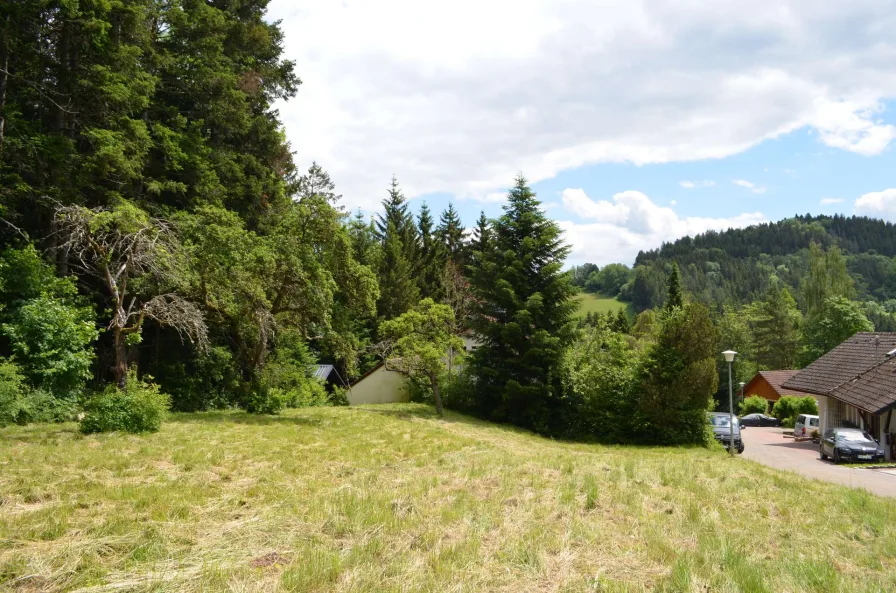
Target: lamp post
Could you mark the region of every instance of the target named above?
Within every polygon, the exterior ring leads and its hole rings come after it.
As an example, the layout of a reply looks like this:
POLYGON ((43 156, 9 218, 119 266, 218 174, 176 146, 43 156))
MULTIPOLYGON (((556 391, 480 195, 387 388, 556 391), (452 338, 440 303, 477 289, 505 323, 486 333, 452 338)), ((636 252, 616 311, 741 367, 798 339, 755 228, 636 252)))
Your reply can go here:
POLYGON ((739 402, 741 405, 744 401, 744 392, 745 382, 740 381, 739 385, 740 389, 740 395, 739 402))
POLYGON ((727 350, 722 353, 729 367, 729 454, 733 457, 735 453, 734 444, 734 429, 733 398, 733 387, 732 364, 737 353, 732 350, 727 350))

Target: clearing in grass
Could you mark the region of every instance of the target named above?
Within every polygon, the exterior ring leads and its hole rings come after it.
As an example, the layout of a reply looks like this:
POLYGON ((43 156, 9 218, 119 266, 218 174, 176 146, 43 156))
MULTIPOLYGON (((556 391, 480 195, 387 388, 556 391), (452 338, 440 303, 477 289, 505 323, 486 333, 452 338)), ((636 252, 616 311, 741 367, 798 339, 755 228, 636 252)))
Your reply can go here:
POLYGON ((0 590, 25 591, 546 591, 567 592, 626 591, 896 591, 896 502, 858 491, 803 479, 708 449, 627 447, 561 443, 449 413, 442 422, 424 405, 292 410, 276 418, 235 413, 176 414, 157 434, 138 436, 122 434, 81 435, 75 425, 45 425, 0 429, 0 590))

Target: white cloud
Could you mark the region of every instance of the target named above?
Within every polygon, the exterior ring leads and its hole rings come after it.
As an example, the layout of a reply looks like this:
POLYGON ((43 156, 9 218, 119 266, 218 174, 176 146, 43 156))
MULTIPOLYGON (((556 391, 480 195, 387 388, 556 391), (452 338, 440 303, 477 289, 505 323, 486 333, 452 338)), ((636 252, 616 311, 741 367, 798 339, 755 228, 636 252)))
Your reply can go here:
POLYGON ((677 201, 675 200, 671 200, 670 202, 670 206, 674 206, 677 205, 677 201))
POLYGON ((294 60, 304 83, 295 99, 279 106, 299 167, 306 167, 314 158, 328 169, 349 207, 377 205, 394 172, 408 195, 447 191, 461 198, 477 199, 508 185, 519 170, 536 182, 573 167, 599 162, 659 163, 723 158, 798 129, 816 130, 818 143, 864 155, 878 154, 894 140, 896 128, 879 121, 883 101, 896 97, 896 39, 891 35, 894 0, 819 1, 741 0, 714 2, 655 0, 586 3, 579 0, 431 0, 342 0, 272 1, 269 18, 283 20, 286 57, 294 60))
POLYGON ((559 221, 571 246, 570 263, 592 262, 601 265, 614 262, 633 263, 638 252, 659 247, 663 242, 672 241, 687 235, 691 236, 711 230, 724 230, 730 228, 740 228, 766 221, 762 212, 746 213, 727 218, 681 217, 671 208, 657 205, 646 195, 637 191, 626 191, 615 194, 612 201, 593 201, 582 189, 565 189, 562 194, 562 201, 565 208, 588 222, 559 221))
POLYGON ((756 194, 762 194, 766 192, 767 188, 746 180, 739 179, 731 181, 734 184, 746 188, 756 194))
POLYGON ((842 203, 844 202, 844 199, 840 198, 823 198, 819 201, 821 205, 830 205, 842 203))
POLYGON ((866 193, 858 198, 855 203, 855 214, 878 218, 890 221, 896 222, 896 188, 890 188, 882 191, 866 193))
POLYGON ((681 181, 679 185, 686 189, 692 189, 700 187, 713 187, 717 184, 711 180, 693 181, 689 181, 681 181))

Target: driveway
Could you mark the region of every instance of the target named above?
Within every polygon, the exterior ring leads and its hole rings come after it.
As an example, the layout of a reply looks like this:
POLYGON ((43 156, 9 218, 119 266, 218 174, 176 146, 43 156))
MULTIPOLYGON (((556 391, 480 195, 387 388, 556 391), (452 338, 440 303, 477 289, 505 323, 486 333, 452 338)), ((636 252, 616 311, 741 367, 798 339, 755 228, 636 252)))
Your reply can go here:
POLYGON ((741 433, 746 448, 742 456, 774 468, 792 471, 805 476, 857 488, 862 488, 879 495, 896 497, 896 472, 892 470, 884 471, 865 469, 856 469, 834 465, 831 461, 820 461, 818 445, 810 441, 796 442, 791 438, 784 438, 782 428, 748 427, 741 433))

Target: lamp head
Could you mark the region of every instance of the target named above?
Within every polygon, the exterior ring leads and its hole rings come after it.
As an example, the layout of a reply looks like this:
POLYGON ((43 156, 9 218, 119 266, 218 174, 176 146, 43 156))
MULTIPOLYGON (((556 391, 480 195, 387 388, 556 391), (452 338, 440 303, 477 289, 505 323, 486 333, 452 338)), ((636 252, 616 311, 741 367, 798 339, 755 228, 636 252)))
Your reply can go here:
POLYGON ((727 350, 722 353, 727 363, 728 362, 733 362, 734 359, 737 353, 735 351, 731 350, 727 350))

